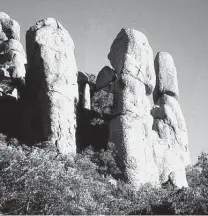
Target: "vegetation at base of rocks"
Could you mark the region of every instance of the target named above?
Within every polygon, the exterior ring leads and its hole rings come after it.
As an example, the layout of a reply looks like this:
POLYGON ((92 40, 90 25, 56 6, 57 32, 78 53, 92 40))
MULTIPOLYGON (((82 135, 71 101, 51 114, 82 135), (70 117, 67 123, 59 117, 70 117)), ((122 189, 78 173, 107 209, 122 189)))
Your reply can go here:
POLYGON ((90 146, 72 160, 72 159, 62 155, 58 155, 49 148, 43 149, 36 147, 30 148, 19 144, 17 140, 13 139, 9 139, 2 135, 0 137, 0 212, 4 214, 208 214, 208 154, 202 153, 199 157, 198 161, 195 166, 187 168, 187 176, 190 187, 179 189, 168 186, 165 188, 154 188, 149 185, 144 185, 137 191, 130 185, 125 183, 119 179, 120 171, 115 162, 115 150, 113 144, 109 142, 109 148, 105 151, 95 152, 90 146))

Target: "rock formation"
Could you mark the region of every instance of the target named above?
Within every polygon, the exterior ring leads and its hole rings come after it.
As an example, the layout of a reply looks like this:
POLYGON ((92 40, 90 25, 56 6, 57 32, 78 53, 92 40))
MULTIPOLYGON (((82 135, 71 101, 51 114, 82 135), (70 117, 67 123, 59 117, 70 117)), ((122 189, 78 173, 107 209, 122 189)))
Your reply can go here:
POLYGON ((13 20, 6 14, 2 12, 0 12, 0 28, 1 32, 0 33, 1 37, 0 42, 0 71, 2 79, 1 80, 1 86, 3 90, 6 95, 11 95, 15 96, 14 92, 18 92, 18 97, 20 96, 20 92, 22 88, 22 86, 24 86, 25 73, 26 56, 22 45, 19 40, 20 40, 20 27, 18 23, 14 20, 13 20))
POLYGON ((0 116, 1 122, 0 127, 0 131, 7 134, 11 136, 17 136, 19 131, 19 127, 20 117, 19 113, 20 107, 20 100, 19 100, 25 85, 25 72, 26 57, 25 52, 22 45, 19 40, 20 40, 20 27, 18 23, 14 20, 10 18, 6 13, 0 12, 0 87, 1 91, 0 100, 0 116))
POLYGON ((83 106, 84 109, 91 110, 91 103, 90 92, 90 88, 89 84, 86 84, 85 87, 84 91, 83 106))
POLYGON ((38 22, 27 31, 26 37, 26 41, 28 64, 28 70, 26 76, 26 86, 29 93, 30 103, 33 110, 32 115, 32 124, 34 129, 38 130, 38 135, 41 140, 49 140, 52 144, 56 146, 59 152, 65 154, 76 154, 76 148, 75 132, 76 128, 76 109, 78 98, 77 73, 77 68, 74 53, 74 44, 69 34, 59 22, 52 18, 48 18, 38 22))
POLYGON ((152 50, 145 35, 138 31, 127 29, 122 29, 112 44, 108 57, 118 76, 115 82, 114 94, 113 117, 109 124, 110 135, 109 140, 114 143, 118 152, 118 163, 124 174, 124 178, 133 184, 136 188, 145 183, 159 184, 159 179, 158 170, 153 158, 153 150, 151 141, 152 123, 152 118, 150 114, 150 102, 147 96, 152 93, 155 85, 155 75, 152 50))
POLYGON ((170 178, 175 185, 179 187, 188 186, 186 178, 185 167, 191 164, 189 152, 188 147, 188 140, 186 124, 178 100, 179 96, 177 78, 177 72, 172 58, 170 54, 163 52, 157 54, 155 60, 156 82, 156 86, 153 95, 153 97, 155 104, 151 112, 154 118, 153 129, 156 132, 154 140, 153 139, 154 147, 155 159, 159 169, 160 177, 161 182, 166 182, 170 178))
POLYGON ((108 86, 109 84, 115 80, 116 76, 115 71, 109 67, 108 66, 104 66, 106 67, 103 67, 101 71, 98 74, 96 81, 96 90, 99 91, 99 90, 104 88, 108 86))
POLYGON ((69 34, 59 22, 52 18, 48 18, 38 22, 27 31, 26 39, 27 59, 23 48, 20 42, 20 25, 6 14, 0 11, 0 132, 8 133, 8 128, 12 127, 17 132, 12 135, 26 138, 34 143, 46 141, 60 153, 72 155, 90 144, 97 149, 106 147, 108 140, 116 145, 118 165, 123 172, 123 177, 136 188, 145 183, 150 183, 154 185, 163 184, 170 182, 179 187, 188 186, 186 178, 185 167, 191 164, 188 146, 188 140, 186 124, 179 103, 179 95, 176 69, 172 57, 167 53, 158 53, 155 59, 155 66, 153 59, 153 52, 145 35, 138 31, 129 29, 122 29, 112 44, 108 57, 113 68, 106 66, 102 68, 96 79, 95 75, 85 73, 78 71, 74 54, 74 44, 69 34), (154 105, 152 109, 148 96, 153 93, 154 105))
POLYGON ((19 41, 20 39, 20 27, 18 23, 14 20, 9 17, 10 16, 3 12, 0 12, 0 24, 1 24, 0 28, 1 32, 0 35, 1 41, 3 38, 3 42, 5 40, 11 39, 14 39, 19 41))

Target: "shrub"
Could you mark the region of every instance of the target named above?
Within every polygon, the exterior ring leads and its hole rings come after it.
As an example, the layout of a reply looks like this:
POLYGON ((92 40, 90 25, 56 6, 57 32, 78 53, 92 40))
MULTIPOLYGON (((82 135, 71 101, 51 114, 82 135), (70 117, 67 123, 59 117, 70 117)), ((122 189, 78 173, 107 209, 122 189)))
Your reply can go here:
POLYGON ((42 149, 36 147, 30 148, 19 144, 17 140, 13 139, 8 140, 5 136, 0 136, 0 211, 4 214, 105 214, 208 214, 208 203, 207 205, 208 189, 206 179, 208 174, 200 170, 197 165, 187 170, 187 177, 191 187, 179 189, 173 187, 161 188, 155 188, 147 184, 141 187, 137 191, 130 185, 118 179, 118 175, 122 173, 117 166, 115 160, 116 151, 113 144, 109 142, 108 149, 97 152, 90 147, 75 156, 74 160, 65 156, 56 154, 48 148, 42 149))

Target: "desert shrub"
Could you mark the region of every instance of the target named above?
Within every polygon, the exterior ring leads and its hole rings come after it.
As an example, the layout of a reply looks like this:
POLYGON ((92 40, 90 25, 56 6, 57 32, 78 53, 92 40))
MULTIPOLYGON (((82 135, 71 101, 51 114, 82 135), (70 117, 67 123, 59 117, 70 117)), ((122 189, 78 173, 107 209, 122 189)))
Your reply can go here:
POLYGON ((92 98, 91 101, 92 99, 92 110, 93 110, 102 115, 110 114, 111 112, 111 111, 113 104, 113 94, 111 93, 109 93, 103 90, 99 90, 101 91, 96 92, 92 98))
POLYGON ((111 193, 113 187, 108 180, 113 178, 109 176, 105 179, 98 171, 99 169, 97 164, 92 162, 92 158, 95 157, 94 152, 90 148, 81 154, 78 153, 74 161, 61 155, 57 156, 57 154, 47 150, 38 148, 32 148, 25 152, 22 147, 8 146, 6 143, 0 142, 0 164, 1 170, 0 183, 0 212, 8 214, 98 214, 110 212, 107 206, 114 199, 111 193))
POLYGON ((205 179, 207 176, 205 170, 199 169, 198 165, 194 167, 190 167, 186 174, 191 187, 179 189, 170 186, 165 188, 156 188, 147 184, 136 190, 130 185, 117 178, 121 172, 117 166, 115 160, 116 151, 113 144, 109 142, 108 149, 97 152, 90 146, 76 156, 73 160, 67 156, 59 155, 49 148, 43 149, 36 147, 30 148, 23 145, 17 147, 18 141, 14 139, 8 139, 4 136, 0 136, 0 212, 4 214, 103 214, 186 214, 208 214, 208 208, 207 202, 208 192, 208 188, 205 179))
POLYGON ((93 148, 99 149, 103 148, 106 149, 108 141, 109 133, 108 124, 111 117, 111 111, 113 104, 113 95, 112 93, 108 93, 105 91, 101 90, 97 92, 96 92, 92 98, 91 99, 91 109, 92 107, 91 113, 92 113, 90 121, 91 129, 91 145, 95 147, 93 148))

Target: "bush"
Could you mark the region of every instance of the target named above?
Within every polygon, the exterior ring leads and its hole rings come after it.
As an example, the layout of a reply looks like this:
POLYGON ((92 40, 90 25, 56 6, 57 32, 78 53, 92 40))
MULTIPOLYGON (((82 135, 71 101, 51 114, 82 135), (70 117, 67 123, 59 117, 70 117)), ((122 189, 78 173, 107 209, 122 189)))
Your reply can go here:
POLYGON ((65 156, 56 154, 48 148, 42 149, 36 147, 30 148, 23 145, 21 147, 17 140, 0 136, 0 211, 4 214, 105 214, 208 214, 208 205, 207 199, 208 195, 207 178, 207 174, 205 170, 199 169, 199 165, 191 167, 187 170, 187 177, 191 188, 183 188, 179 190, 170 186, 166 188, 154 188, 150 185, 144 185, 137 191, 130 185, 117 178, 121 173, 115 162, 115 158, 116 152, 113 144, 110 142, 106 151, 95 152, 92 147, 86 149, 75 157, 74 160, 65 156))

